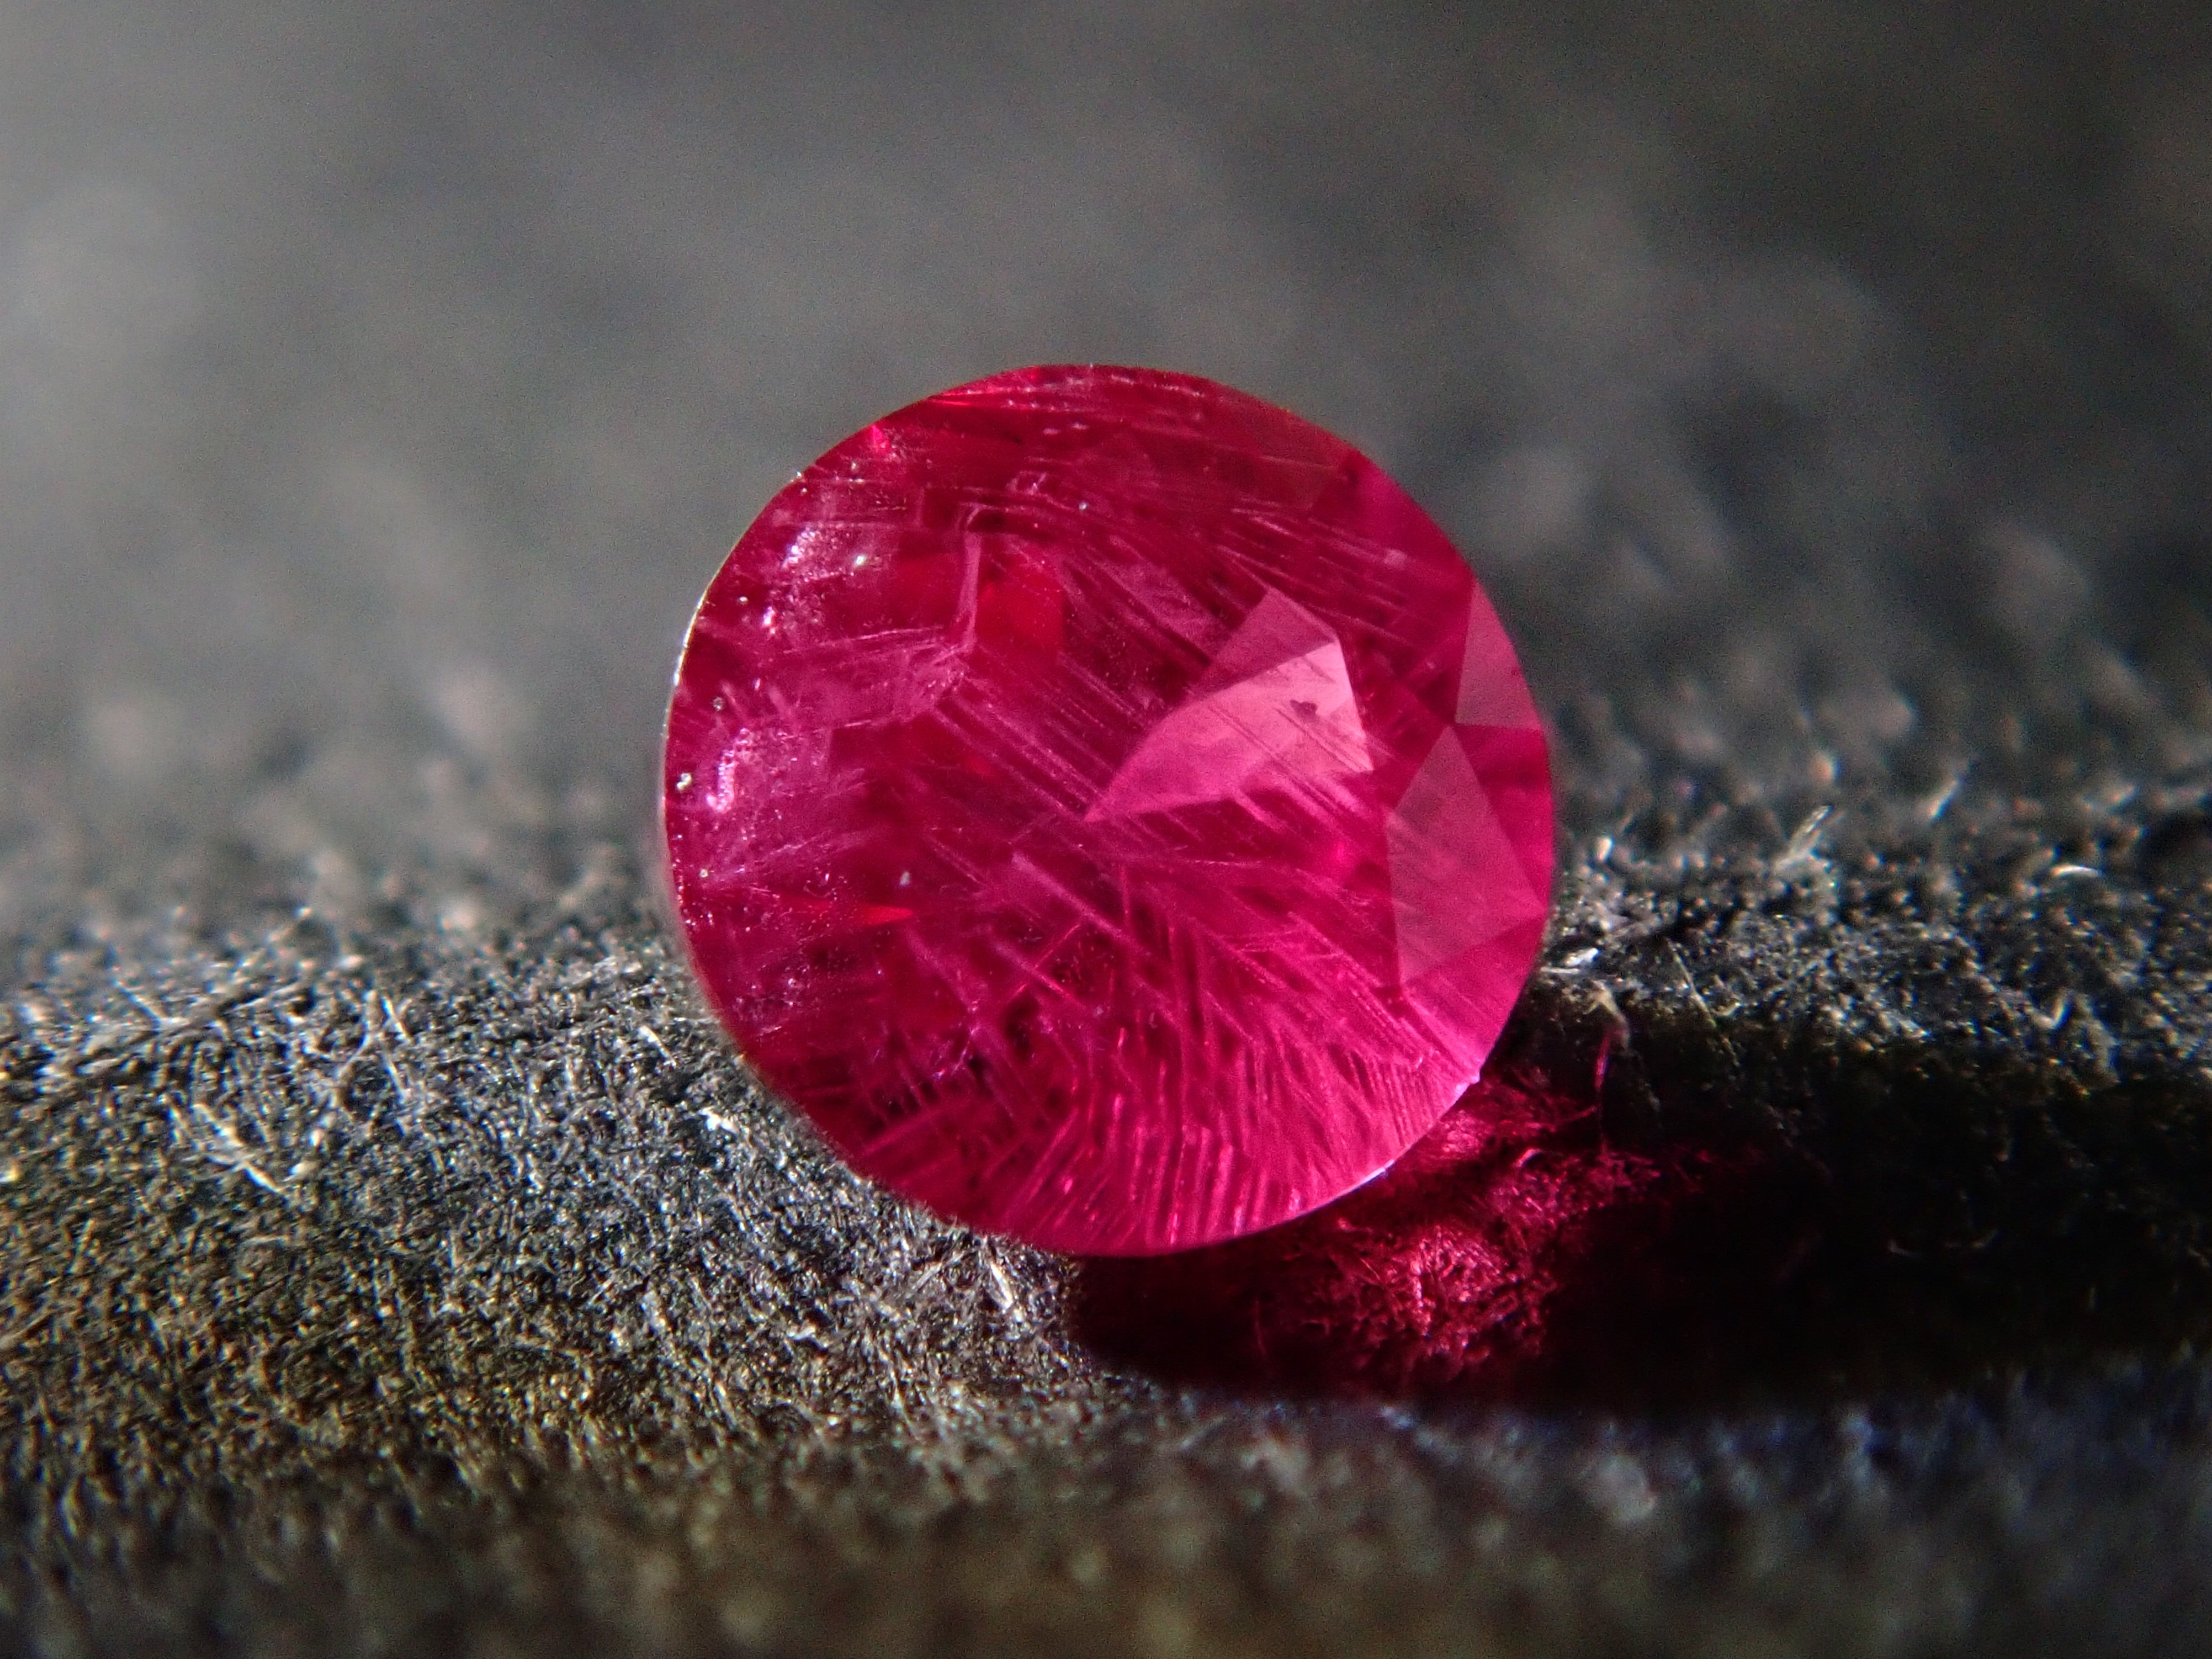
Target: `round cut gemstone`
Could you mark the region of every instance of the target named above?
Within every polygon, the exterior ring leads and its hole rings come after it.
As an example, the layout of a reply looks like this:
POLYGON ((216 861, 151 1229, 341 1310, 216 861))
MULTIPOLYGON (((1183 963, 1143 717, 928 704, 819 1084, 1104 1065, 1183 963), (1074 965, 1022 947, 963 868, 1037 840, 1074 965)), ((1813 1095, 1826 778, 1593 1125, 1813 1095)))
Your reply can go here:
POLYGON ((1538 952, 1553 866, 1548 752, 1511 646, 1462 557, 1398 486, 1348 445, 1286 412, 1201 379, 1124 368, 1039 368, 997 375, 912 404, 834 447, 775 497, 713 580, 690 629, 669 710, 663 805, 673 897, 698 975, 748 1060, 864 1174, 945 1215, 1050 1248, 1091 1255, 1163 1252, 1252 1232, 1324 1205, 1388 1166, 1474 1083, 1538 952))

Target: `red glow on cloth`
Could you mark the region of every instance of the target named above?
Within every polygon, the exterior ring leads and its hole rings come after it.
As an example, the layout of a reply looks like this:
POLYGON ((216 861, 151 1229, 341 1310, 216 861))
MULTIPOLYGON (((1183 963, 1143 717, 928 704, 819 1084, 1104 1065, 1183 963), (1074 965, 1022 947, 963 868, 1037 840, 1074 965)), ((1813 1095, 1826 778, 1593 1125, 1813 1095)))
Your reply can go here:
POLYGON ((1765 1158, 1747 1149, 1631 1152, 1605 1145, 1594 1104, 1522 1078, 1480 1084, 1389 1170, 1324 1210, 1261 1234, 1169 1258, 1087 1261, 1079 1279, 1075 1318, 1081 1334, 1111 1357, 1176 1380, 1378 1395, 1547 1395, 1622 1377, 1661 1347, 1679 1357, 1688 1325, 1741 1312, 1765 1292, 1768 1271, 1788 1255, 1799 1212, 1765 1158))

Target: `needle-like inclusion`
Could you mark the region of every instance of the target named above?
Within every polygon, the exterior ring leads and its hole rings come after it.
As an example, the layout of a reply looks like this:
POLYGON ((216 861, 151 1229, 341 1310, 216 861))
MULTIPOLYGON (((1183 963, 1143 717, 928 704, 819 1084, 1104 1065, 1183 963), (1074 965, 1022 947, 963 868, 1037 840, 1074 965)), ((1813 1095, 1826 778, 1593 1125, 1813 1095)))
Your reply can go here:
POLYGON ((1463 560, 1399 487, 1349 446, 1286 412, 1204 380, 1126 368, 1041 368, 998 375, 910 405, 834 447, 773 499, 708 587, 686 643, 669 713, 663 799, 671 882, 695 967, 746 1059, 865 1175, 949 1217, 1071 1253, 1136 1255, 1198 1245, 1263 1229, 1327 1203, 1389 1164, 1474 1081, 1535 959, 1554 856, 1547 749, 1513 650, 1463 560))

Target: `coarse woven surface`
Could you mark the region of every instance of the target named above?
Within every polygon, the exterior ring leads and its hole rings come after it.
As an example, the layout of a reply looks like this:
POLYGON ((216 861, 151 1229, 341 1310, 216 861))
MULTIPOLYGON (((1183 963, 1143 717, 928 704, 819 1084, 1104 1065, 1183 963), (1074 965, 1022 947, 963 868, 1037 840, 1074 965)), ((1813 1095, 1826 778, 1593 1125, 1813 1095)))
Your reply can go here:
POLYGON ((2191 1652, 2212 1626, 2212 1285, 2206 1049, 2212 955, 2211 105, 2202 8, 1802 6, 832 8, 200 7, 19 0, 0 18, 0 903, 5 1640, 38 1652, 2191 1652), (1170 364, 1291 406, 1376 455, 1479 561, 1556 738, 1564 830, 1554 930, 1499 1078, 1580 1103, 1569 1123, 1532 1113, 1480 1178, 1510 1197, 1559 1166, 1736 1171, 1641 1252, 1587 1230, 1530 1261, 1525 1289, 1583 1321, 1558 1366, 1493 1365, 1363 1396, 1311 1353, 1255 1343, 1322 1267, 1268 1280, 1236 1340, 1193 1347, 1221 1304, 974 1239, 861 1187, 748 1086, 684 981, 643 875, 658 713, 684 615, 721 549, 795 466, 889 406, 1015 362, 1094 360, 1170 364))
POLYGON ((688 633, 669 714, 661 801, 672 899, 692 963, 750 1067, 868 1177, 944 1217, 1068 1255, 1152 1254, 1239 1237, 1308 1212, 1367 1181, 1428 1131, 1479 1076, 1542 945, 1556 840, 1546 739, 1510 641, 1460 553, 1372 462, 1310 423, 1216 383, 1152 369, 1044 366, 984 379, 885 416, 816 459, 763 511, 714 578, 688 633))

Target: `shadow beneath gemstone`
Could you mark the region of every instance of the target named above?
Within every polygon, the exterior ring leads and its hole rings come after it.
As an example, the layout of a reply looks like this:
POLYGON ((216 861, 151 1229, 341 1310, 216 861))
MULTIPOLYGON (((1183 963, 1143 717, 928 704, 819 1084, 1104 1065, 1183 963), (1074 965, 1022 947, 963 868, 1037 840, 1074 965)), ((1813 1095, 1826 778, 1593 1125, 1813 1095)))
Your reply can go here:
POLYGON ((1393 1170, 1323 1211, 1253 1237, 1173 1256, 1084 1261, 1074 1279, 1074 1328, 1105 1359, 1167 1380, 1259 1391, 1504 1400, 1618 1408, 1685 1407, 1963 1384, 2022 1365, 2066 1366, 2118 1352, 2163 1350, 2212 1334, 2212 1085, 2195 1073, 2100 1085, 2051 1066, 1905 1046, 1847 1051, 1782 1033, 1735 1032, 1725 1067, 1715 1060, 1710 1032, 1640 1021, 1630 1064, 1539 995, 1510 1031, 1486 1080, 1393 1170))

